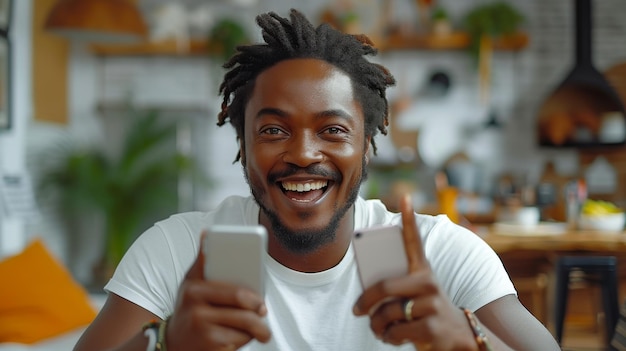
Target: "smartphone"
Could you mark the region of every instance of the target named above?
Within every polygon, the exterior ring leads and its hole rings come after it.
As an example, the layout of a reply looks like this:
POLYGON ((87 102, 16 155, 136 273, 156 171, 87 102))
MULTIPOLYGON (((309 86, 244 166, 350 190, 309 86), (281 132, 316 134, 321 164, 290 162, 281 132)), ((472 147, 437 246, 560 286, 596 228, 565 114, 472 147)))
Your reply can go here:
POLYGON ((399 226, 391 225, 361 229, 354 232, 352 241, 360 279, 363 289, 366 289, 376 283, 383 279, 402 276, 408 274, 408 261, 404 246, 401 229, 399 226))
POLYGON ((207 234, 203 243, 204 265, 204 273, 205 279, 227 282, 247 287, 264 297, 264 290, 265 269, 263 258, 267 249, 267 230, 262 226, 215 225, 207 228, 207 234))

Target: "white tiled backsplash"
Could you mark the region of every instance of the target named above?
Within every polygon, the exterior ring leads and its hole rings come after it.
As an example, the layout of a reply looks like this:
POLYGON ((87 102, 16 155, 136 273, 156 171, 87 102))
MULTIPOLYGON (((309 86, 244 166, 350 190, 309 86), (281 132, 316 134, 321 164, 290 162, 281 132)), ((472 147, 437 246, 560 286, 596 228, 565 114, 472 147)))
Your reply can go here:
POLYGON ((102 59, 101 91, 100 102, 104 103, 124 101, 130 97, 136 103, 140 105, 163 106, 202 106, 208 103, 208 98, 214 94, 211 88, 215 82, 210 81, 209 63, 206 58, 177 57, 151 57, 119 58, 102 59))

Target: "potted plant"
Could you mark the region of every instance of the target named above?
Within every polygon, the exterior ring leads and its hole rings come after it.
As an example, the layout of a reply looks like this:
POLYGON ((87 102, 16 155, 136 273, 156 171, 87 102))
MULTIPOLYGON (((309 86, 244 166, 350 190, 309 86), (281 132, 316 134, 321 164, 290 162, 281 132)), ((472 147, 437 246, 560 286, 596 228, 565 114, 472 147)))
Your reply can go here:
POLYGON ((452 33, 452 27, 448 13, 445 8, 441 6, 438 6, 433 9, 431 17, 432 27, 433 33, 437 35, 448 35, 452 33))
POLYGON ((467 13, 464 19, 464 27, 470 36, 470 52, 478 59, 481 46, 481 40, 492 40, 503 36, 516 33, 525 19, 521 13, 507 2, 503 1, 498 1, 492 3, 481 5, 476 7, 467 13))
POLYGON ((234 19, 226 18, 222 18, 212 27, 208 35, 208 48, 209 56, 214 56, 223 61, 227 60, 235 53, 237 45, 242 45, 250 42, 250 39, 243 25, 234 19))
POLYGON ((510 35, 516 33, 521 25, 524 21, 524 16, 516 9, 504 0, 491 3, 478 6, 470 11, 464 18, 464 26, 470 37, 470 41, 469 50, 471 54, 478 66, 482 100, 486 104, 488 104, 488 97, 491 62, 491 58, 493 50, 493 41, 506 35, 510 35))
MULTIPOLYGON (((176 132, 175 122, 161 120, 156 111, 134 111, 130 128, 126 130, 120 152, 112 155, 102 148, 94 146, 83 148, 72 145, 55 162, 45 167, 38 183, 38 196, 52 195, 58 204, 58 209, 64 218, 82 218, 95 212, 104 216, 105 238, 100 267, 104 279, 110 275, 138 234, 147 220, 155 220, 154 214, 166 211, 174 212, 178 201, 177 186, 180 176, 191 173, 203 184, 208 185, 207 180, 191 158, 169 149, 165 145, 174 139, 176 132)), ((98 277, 93 278, 100 284, 98 277)))

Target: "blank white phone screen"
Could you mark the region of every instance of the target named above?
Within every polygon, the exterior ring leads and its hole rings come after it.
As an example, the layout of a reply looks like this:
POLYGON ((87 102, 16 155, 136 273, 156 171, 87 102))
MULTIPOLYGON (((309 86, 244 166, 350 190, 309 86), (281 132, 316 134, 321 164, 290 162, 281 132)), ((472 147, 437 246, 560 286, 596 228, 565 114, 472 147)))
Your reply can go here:
POLYGON ((383 227, 376 227, 358 230, 353 234, 353 243, 357 264, 362 286, 365 289, 378 282, 386 278, 399 277, 407 274, 408 270, 408 264, 400 227, 396 226, 387 226, 383 227))
POLYGON ((205 279, 233 283, 238 285, 245 286, 262 295, 264 291, 264 278, 265 270, 263 259, 267 246, 267 236, 266 229, 261 226, 235 226, 219 225, 208 228, 203 247, 205 259, 204 270, 205 279))

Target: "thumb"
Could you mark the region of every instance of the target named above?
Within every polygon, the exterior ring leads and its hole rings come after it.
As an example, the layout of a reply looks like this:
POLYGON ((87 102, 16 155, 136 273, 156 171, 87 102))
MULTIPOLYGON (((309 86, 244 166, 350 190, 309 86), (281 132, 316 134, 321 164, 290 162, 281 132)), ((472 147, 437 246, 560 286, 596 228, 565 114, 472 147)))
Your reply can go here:
POLYGON ((186 279, 204 279, 204 255, 203 250, 204 242, 206 235, 206 231, 202 231, 200 239, 199 244, 198 254, 195 260, 189 269, 186 275, 186 279))

